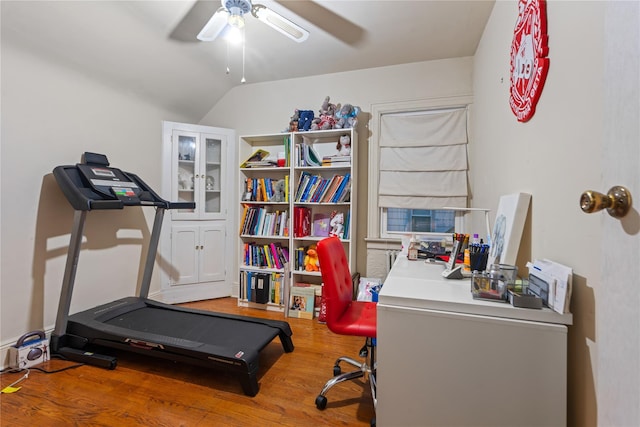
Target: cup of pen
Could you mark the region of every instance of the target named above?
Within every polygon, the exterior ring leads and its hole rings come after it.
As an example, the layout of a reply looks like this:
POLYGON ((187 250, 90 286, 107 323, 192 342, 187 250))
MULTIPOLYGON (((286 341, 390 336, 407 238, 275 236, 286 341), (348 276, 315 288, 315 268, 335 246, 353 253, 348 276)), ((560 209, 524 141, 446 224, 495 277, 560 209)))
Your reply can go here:
POLYGON ((470 249, 470 267, 471 271, 482 271, 486 270, 488 259, 489 252, 488 245, 482 245, 476 246, 472 245, 470 249))

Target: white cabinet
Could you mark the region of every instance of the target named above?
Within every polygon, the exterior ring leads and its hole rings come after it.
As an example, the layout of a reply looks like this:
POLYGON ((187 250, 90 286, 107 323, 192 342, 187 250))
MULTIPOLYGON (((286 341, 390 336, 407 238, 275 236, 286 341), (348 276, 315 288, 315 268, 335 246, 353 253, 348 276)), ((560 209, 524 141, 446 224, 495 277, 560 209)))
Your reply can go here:
POLYGON ((228 230, 234 223, 235 205, 229 202, 236 198, 231 188, 233 169, 229 166, 236 164, 235 153, 230 147, 235 138, 234 130, 171 122, 163 122, 163 196, 169 200, 184 202, 195 202, 195 208, 172 210, 165 218, 165 232, 162 237, 160 252, 166 262, 161 264, 162 286, 158 299, 170 303, 175 303, 228 296, 232 294, 233 275, 230 274, 233 263, 232 248, 234 243, 228 230))
POLYGON ((321 285, 322 280, 320 271, 306 271, 303 264, 304 255, 308 248, 327 236, 331 227, 329 222, 333 216, 342 216, 342 229, 339 234, 348 257, 351 270, 355 265, 355 245, 352 239, 355 228, 352 220, 355 216, 357 180, 355 164, 358 155, 353 148, 350 154, 339 158, 337 145, 341 137, 353 142, 358 139, 354 129, 330 130, 244 136, 239 137, 238 160, 240 164, 238 179, 240 190, 238 201, 239 206, 239 281, 238 298, 239 304, 253 307, 280 310, 285 309, 284 291, 279 296, 277 290, 269 290, 270 297, 265 303, 255 304, 247 297, 250 278, 258 274, 266 274, 279 285, 278 277, 285 272, 279 261, 286 261, 289 265, 292 286, 299 284, 321 285), (251 156, 260 151, 268 152, 267 161, 244 164, 251 156), (284 181, 286 188, 286 198, 273 197, 275 184, 284 181), (285 254, 281 260, 275 259, 280 252, 285 254), (316 162, 309 161, 309 152, 315 158, 316 162))
POLYGON ((178 285, 205 282, 212 282, 224 280, 225 276, 225 258, 226 248, 219 243, 225 241, 226 230, 222 226, 213 224, 204 226, 178 225, 172 226, 172 263, 174 271, 172 284, 178 285))
POLYGON ((469 280, 447 280, 442 277, 443 265, 407 260, 406 256, 399 255, 380 293, 377 309, 377 398, 376 419, 377 425, 411 426, 566 426, 567 386, 567 325, 573 324, 571 313, 559 314, 547 308, 536 310, 514 307, 506 303, 478 300, 472 297, 469 280))

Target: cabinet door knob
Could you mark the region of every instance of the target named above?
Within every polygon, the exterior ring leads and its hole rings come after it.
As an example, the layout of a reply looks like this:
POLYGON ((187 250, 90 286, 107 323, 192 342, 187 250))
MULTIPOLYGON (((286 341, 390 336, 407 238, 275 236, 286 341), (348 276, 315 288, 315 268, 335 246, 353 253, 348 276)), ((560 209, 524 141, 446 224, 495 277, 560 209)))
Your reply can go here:
POLYGON ((632 200, 630 192, 624 186, 615 186, 610 189, 606 195, 595 191, 589 190, 585 191, 581 196, 580 201, 580 208, 586 213, 591 213, 606 209, 611 216, 617 218, 622 218, 627 214, 632 204, 632 200))

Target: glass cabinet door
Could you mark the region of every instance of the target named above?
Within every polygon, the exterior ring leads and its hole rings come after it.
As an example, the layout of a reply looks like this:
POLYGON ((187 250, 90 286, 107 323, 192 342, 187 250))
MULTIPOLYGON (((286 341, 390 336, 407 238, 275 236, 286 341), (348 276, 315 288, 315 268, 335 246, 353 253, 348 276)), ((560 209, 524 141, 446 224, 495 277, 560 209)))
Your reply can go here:
POLYGON ((221 214, 221 205, 222 175, 221 171, 222 163, 222 141, 217 137, 205 135, 204 138, 204 156, 203 154, 204 164, 202 170, 202 179, 204 186, 203 212, 207 217, 211 214, 221 214))
MULTIPOLYGON (((177 190, 177 200, 183 202, 197 202, 196 194, 198 185, 197 178, 197 172, 198 138, 197 134, 192 134, 182 132, 173 134, 174 144, 173 154, 177 163, 177 174, 173 178, 177 180, 175 187, 177 190)), ((191 209, 181 209, 174 213, 180 215, 184 214, 189 215, 194 215, 195 210, 191 209)))

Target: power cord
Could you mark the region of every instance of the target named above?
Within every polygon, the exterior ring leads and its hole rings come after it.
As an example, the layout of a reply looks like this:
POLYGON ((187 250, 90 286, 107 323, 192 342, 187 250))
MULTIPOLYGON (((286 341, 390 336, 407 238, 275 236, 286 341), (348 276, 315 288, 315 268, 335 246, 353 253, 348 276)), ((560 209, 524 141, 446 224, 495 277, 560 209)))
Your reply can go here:
MULTIPOLYGON (((42 368, 36 367, 31 367, 26 369, 20 368, 19 369, 13 368, 7 368, 0 370, 0 375, 7 373, 18 373, 26 371, 24 375, 9 385, 5 387, 0 390, 1 393, 13 393, 18 391, 22 387, 15 387, 15 385, 29 378, 29 373, 33 370, 41 372, 47 374, 52 374, 62 372, 68 370, 77 368, 86 364, 82 363, 76 364, 53 370, 47 370, 42 368)), ((69 360, 63 357, 55 356, 53 358, 58 358, 64 360, 69 360)))

